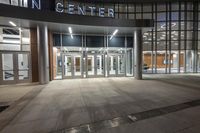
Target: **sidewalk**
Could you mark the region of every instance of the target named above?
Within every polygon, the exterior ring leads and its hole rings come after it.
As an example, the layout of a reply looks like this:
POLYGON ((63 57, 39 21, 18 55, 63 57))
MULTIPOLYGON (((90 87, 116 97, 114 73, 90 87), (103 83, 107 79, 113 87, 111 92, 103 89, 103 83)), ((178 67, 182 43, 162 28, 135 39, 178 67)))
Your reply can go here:
POLYGON ((4 104, 5 105, 10 105, 14 102, 18 100, 29 92, 35 87, 39 84, 35 83, 28 83, 26 84, 10 85, 0 85, 0 105, 4 104))
MULTIPOLYGON (((91 133, 95 132, 100 133, 177 133, 199 133, 200 117, 200 75, 145 75, 143 80, 136 80, 131 77, 99 78, 77 79, 55 80, 46 85, 37 85, 31 91, 31 88, 28 92, 20 90, 20 92, 16 91, 19 100, 15 101, 17 97, 10 97, 16 93, 11 93, 15 87, 10 87, 10 93, 7 93, 13 103, 8 109, 0 113, 0 129, 1 133, 50 133, 48 132, 57 133, 71 131, 76 133, 79 129, 81 133, 91 133), (126 118, 131 115, 131 123, 126 118), (136 123, 134 116, 136 116, 136 123)), ((17 89, 21 89, 19 86, 17 89)))

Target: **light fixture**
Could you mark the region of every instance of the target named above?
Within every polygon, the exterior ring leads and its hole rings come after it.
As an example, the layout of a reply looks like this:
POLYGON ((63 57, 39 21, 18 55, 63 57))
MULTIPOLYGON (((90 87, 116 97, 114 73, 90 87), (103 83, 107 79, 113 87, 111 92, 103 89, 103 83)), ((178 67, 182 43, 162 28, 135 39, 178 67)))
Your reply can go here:
POLYGON ((69 29, 69 33, 72 34, 72 28, 71 27, 67 28, 69 29))
POLYGON ((70 27, 68 27, 69 32, 72 39, 73 39, 72 30, 72 28, 70 27))
POLYGON ((118 31, 118 29, 116 29, 113 33, 110 38, 110 40, 115 36, 118 31))
POLYGON ((9 22, 10 24, 15 27, 17 26, 14 22, 10 21, 9 22))
POLYGON ((21 33, 22 31, 22 29, 20 28, 18 28, 21 33))
POLYGON ((73 40, 73 35, 72 34, 70 35, 73 40))

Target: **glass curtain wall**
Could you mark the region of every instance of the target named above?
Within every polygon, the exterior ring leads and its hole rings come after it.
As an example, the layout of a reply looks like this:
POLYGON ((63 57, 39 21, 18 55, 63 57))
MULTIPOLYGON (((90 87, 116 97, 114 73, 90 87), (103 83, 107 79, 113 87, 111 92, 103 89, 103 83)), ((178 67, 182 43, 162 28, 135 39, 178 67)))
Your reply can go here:
POLYGON ((115 4, 115 18, 123 19, 127 18, 128 19, 154 19, 154 28, 151 30, 143 32, 143 57, 144 73, 172 73, 199 72, 200 67, 199 50, 200 37, 199 33, 200 29, 200 3, 196 2, 161 2, 157 3, 137 3, 119 4, 115 4), (119 8, 124 8, 124 11, 120 11, 119 8))

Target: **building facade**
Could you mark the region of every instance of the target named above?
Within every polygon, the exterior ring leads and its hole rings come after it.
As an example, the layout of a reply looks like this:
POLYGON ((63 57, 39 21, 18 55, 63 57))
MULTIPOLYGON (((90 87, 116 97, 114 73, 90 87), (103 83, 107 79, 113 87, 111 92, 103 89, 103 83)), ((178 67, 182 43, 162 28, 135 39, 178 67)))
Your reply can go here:
POLYGON ((155 0, 150 2, 130 1, 125 2, 115 1, 109 1, 105 2, 97 1, 81 1, 57 0, 49 2, 41 0, 2 0, 0 3, 1 8, 0 31, 0 83, 5 84, 27 82, 37 82, 46 83, 50 80, 70 78, 110 77, 117 76, 133 76, 141 80, 142 73, 149 73, 154 74, 161 73, 165 74, 178 73, 200 73, 200 2, 196 1, 159 1, 155 0), (13 16, 13 11, 16 11, 13 16))

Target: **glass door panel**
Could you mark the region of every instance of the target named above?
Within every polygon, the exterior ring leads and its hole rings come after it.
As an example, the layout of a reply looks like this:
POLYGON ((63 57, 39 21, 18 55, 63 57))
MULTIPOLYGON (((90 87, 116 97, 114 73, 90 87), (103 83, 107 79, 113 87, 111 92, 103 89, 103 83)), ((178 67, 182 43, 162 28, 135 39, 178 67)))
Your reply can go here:
POLYGON ((117 73, 117 56, 111 55, 109 57, 109 64, 108 62, 109 67, 108 65, 109 71, 109 75, 116 75, 117 73))
POLYGON ((74 61, 73 65, 74 69, 74 76, 81 76, 82 75, 81 68, 81 61, 82 63, 81 59, 82 60, 81 56, 74 56, 74 61))
POLYGON ((14 67, 13 58, 13 54, 2 54, 2 65, 3 77, 3 81, 9 81, 14 80, 14 76, 15 78, 14 73, 14 67))
POLYGON ((96 67, 97 72, 97 75, 104 75, 104 55, 97 55, 96 60, 97 69, 96 67))
POLYGON ((88 55, 87 58, 87 74, 90 75, 95 75, 95 56, 93 55, 88 55))
POLYGON ((63 73, 64 77, 68 77, 72 76, 72 57, 69 55, 64 55, 64 60, 63 65, 64 63, 63 68, 64 66, 63 70, 64 69, 63 73))
POLYGON ((119 55, 118 58, 118 74, 125 74, 125 55, 123 54, 124 55, 119 55))
POLYGON ((29 58, 28 60, 29 56, 28 54, 18 54, 18 79, 21 80, 25 80, 29 79, 29 58))
POLYGON ((132 50, 128 50, 126 54, 127 54, 126 57, 126 75, 129 76, 133 76, 133 54, 132 50))

